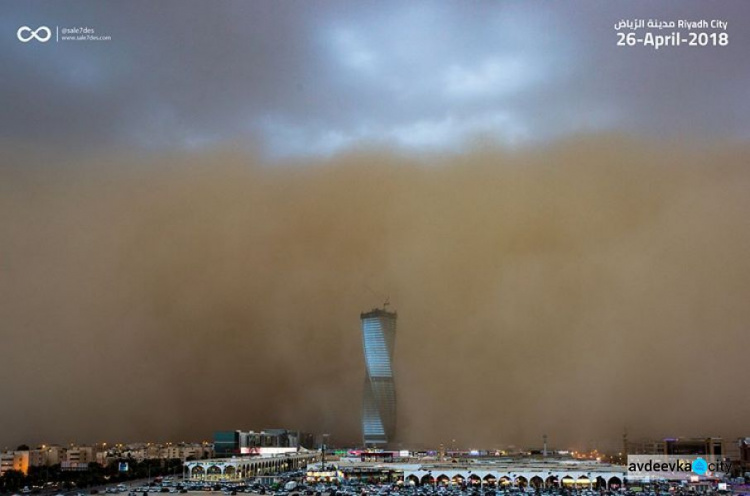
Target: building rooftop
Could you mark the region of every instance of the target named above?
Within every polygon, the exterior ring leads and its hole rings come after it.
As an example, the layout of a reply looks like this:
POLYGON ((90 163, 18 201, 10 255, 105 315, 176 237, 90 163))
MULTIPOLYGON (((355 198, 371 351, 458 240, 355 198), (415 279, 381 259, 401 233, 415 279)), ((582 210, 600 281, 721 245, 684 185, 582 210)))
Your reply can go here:
POLYGON ((385 309, 378 308, 374 308, 368 312, 364 312, 360 314, 361 319, 367 318, 382 317, 397 317, 397 312, 390 312, 385 309))

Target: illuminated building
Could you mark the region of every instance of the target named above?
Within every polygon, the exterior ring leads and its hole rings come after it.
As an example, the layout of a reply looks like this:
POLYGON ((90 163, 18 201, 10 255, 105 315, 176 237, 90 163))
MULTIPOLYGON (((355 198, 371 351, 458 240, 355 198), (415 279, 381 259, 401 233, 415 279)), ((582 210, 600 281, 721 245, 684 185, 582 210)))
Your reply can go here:
POLYGON ((389 312, 384 309, 375 309, 369 312, 361 314, 361 326, 363 337, 363 347, 366 366, 366 373, 364 385, 362 421, 363 438, 365 446, 375 446, 384 445, 393 441, 396 427, 396 395, 392 363, 395 341, 397 314, 389 312))
POLYGON ((2 476, 9 471, 17 471, 27 475, 29 467, 29 451, 10 451, 6 452, 0 453, 0 476, 2 476))

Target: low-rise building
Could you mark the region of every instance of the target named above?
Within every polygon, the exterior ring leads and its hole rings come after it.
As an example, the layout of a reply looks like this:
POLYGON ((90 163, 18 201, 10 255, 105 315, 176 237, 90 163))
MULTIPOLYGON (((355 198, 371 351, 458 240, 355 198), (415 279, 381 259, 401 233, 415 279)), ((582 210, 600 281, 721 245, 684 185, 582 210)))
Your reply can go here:
POLYGON ((29 463, 29 451, 7 451, 9 452, 0 453, 0 477, 10 470, 21 472, 25 475, 28 475, 29 463))
POLYGON ((90 446, 71 446, 66 451, 62 461, 74 464, 88 464, 96 461, 96 454, 94 448, 90 446))
POLYGON ((59 465, 64 458, 65 450, 63 447, 56 445, 42 445, 29 451, 29 465, 33 467, 59 465))

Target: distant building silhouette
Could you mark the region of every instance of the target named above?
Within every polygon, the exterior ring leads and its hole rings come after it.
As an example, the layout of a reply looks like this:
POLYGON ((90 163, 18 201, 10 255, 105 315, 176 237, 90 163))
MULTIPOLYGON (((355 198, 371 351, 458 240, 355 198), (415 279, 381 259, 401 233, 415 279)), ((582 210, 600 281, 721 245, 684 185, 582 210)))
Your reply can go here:
POLYGON ((364 386, 362 421, 363 438, 365 446, 382 446, 394 440, 396 427, 396 395, 392 363, 395 341, 397 314, 381 309, 375 309, 369 312, 360 314, 363 339, 363 347, 366 366, 366 374, 364 386))
POLYGON ((625 453, 630 455, 647 454, 670 455, 699 455, 722 456, 724 452, 723 440, 717 437, 699 438, 671 438, 651 440, 636 442, 629 441, 625 435, 624 437, 625 453))

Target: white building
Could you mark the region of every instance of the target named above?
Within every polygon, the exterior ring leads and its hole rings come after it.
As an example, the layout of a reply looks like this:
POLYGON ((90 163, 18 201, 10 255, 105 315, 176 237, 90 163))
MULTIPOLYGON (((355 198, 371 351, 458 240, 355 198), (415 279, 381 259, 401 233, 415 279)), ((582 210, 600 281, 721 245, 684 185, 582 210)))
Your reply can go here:
POLYGON ((96 461, 96 454, 94 448, 90 446, 74 446, 67 449, 62 461, 75 464, 82 464, 91 463, 96 461))
POLYGON ((320 460, 320 451, 302 450, 284 454, 251 456, 201 460, 197 461, 190 461, 185 464, 186 470, 186 477, 193 480, 232 481, 243 480, 250 477, 269 476, 282 472, 303 469, 310 463, 320 460))

